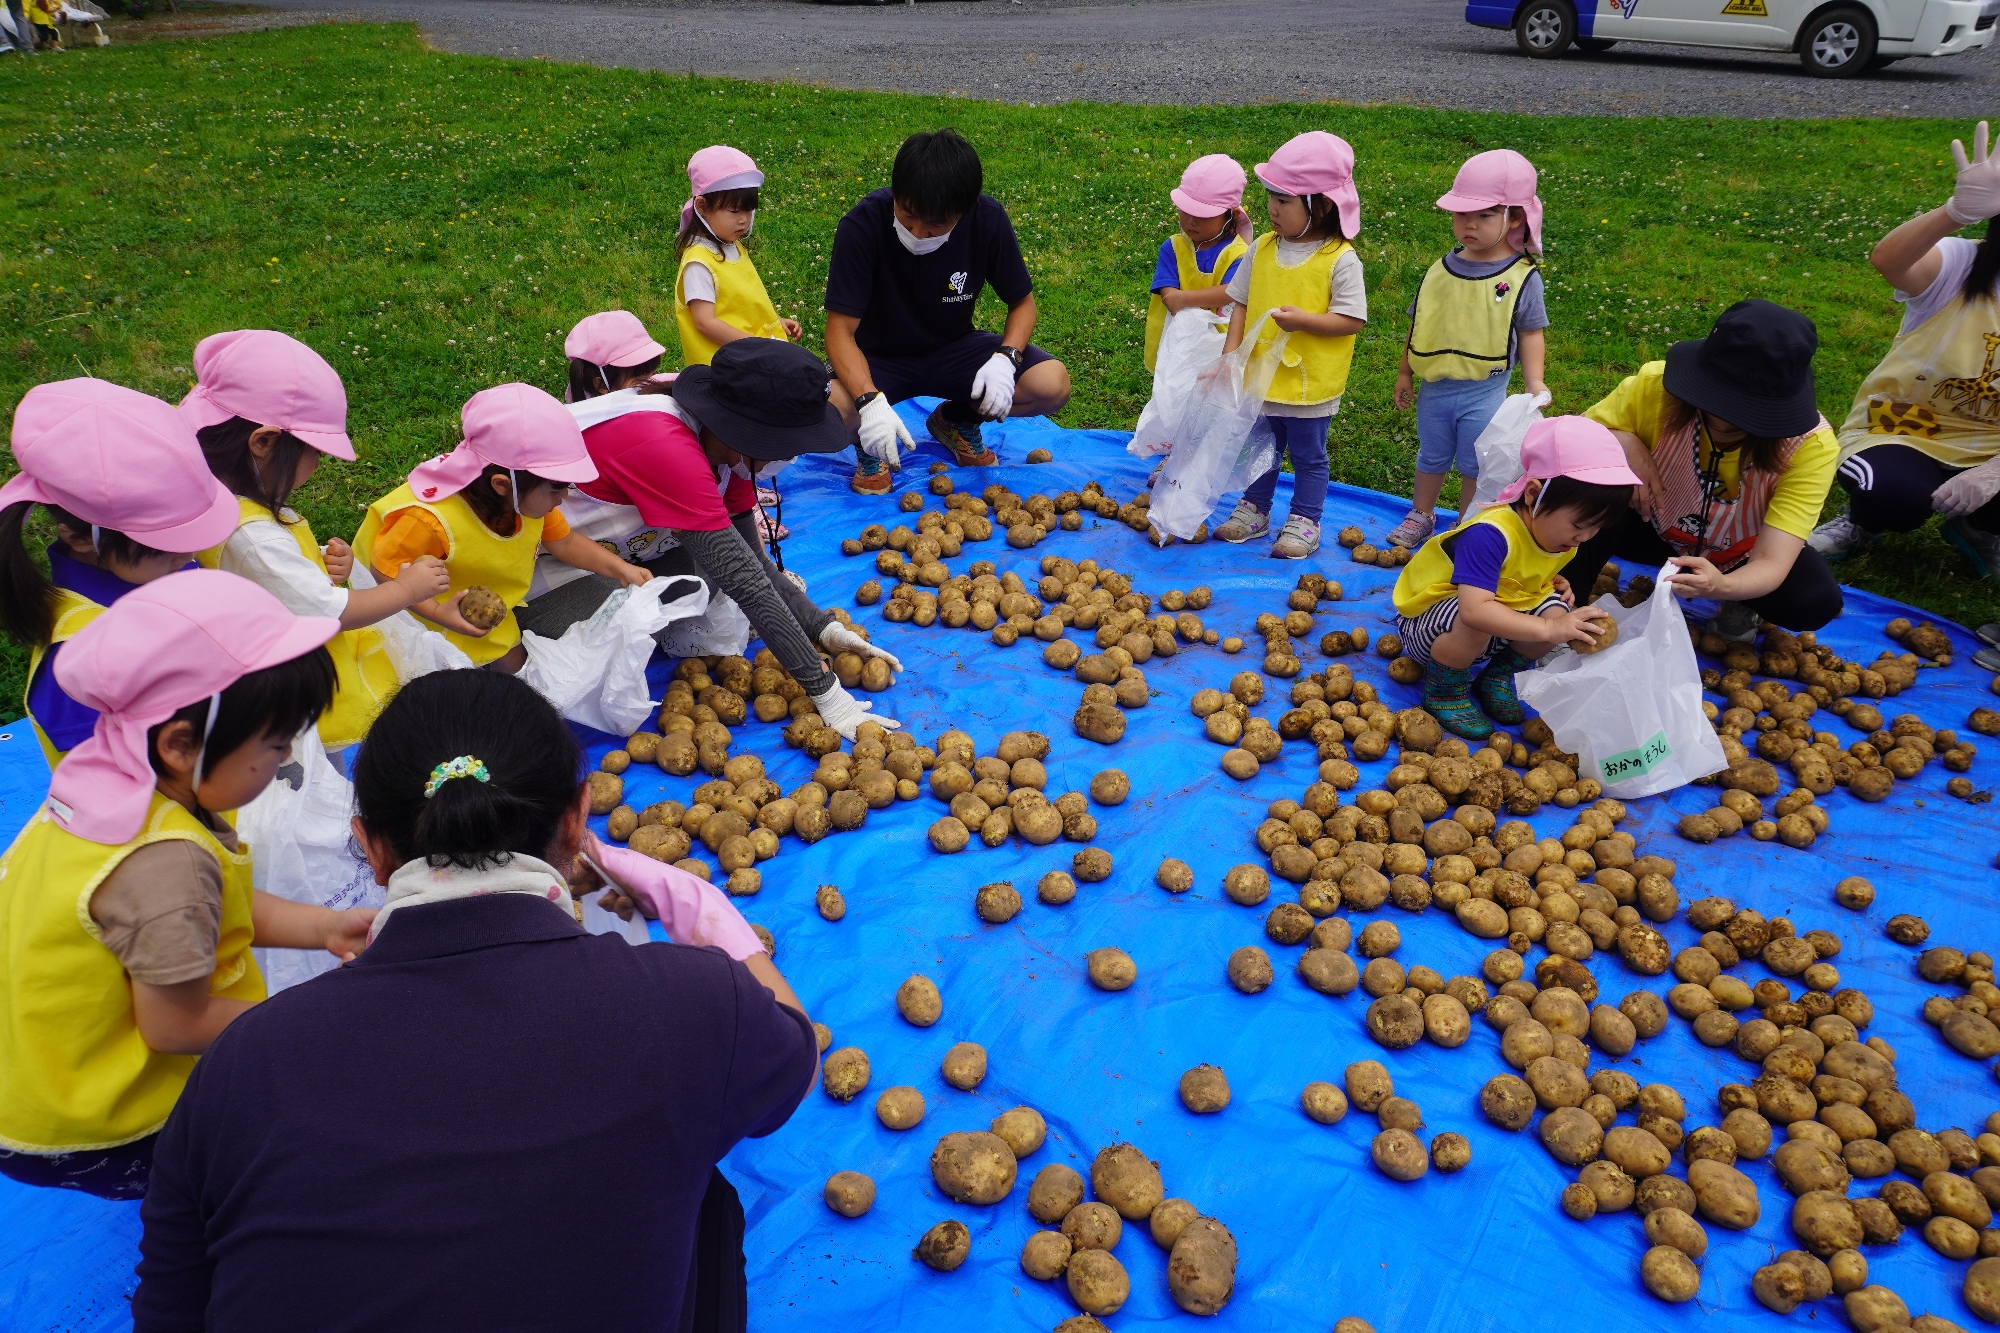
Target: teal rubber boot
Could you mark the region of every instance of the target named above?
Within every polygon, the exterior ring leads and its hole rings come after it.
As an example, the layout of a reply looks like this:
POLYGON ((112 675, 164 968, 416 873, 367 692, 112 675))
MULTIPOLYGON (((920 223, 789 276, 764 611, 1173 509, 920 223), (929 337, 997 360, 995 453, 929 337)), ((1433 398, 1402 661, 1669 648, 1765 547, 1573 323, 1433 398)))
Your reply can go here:
POLYGON ((1422 705, 1448 731, 1467 740, 1482 740, 1493 734, 1494 726, 1473 703, 1470 694, 1472 682, 1470 668, 1452 668, 1432 662, 1425 665, 1422 683, 1422 705))
POLYGON ((1515 689, 1514 677, 1519 672, 1531 669, 1535 663, 1510 647, 1503 647, 1491 660, 1473 683, 1470 691, 1487 715, 1501 724, 1511 726, 1522 723, 1526 716, 1515 689))

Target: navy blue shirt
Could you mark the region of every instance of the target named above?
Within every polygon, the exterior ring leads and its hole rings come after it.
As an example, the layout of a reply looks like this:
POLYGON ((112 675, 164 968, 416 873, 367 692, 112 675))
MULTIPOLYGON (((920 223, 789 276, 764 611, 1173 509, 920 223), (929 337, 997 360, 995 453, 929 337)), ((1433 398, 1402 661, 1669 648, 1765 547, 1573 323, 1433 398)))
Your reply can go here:
POLYGON ((955 225, 945 245, 923 257, 909 252, 895 234, 891 189, 883 188, 866 195, 838 223, 827 281, 825 309, 859 318, 855 341, 864 353, 911 357, 935 350, 973 331, 974 306, 981 289, 990 284, 1001 301, 1012 307, 1032 293, 1032 283, 1010 220, 1001 204, 985 194, 955 225))
POLYGON ((810 1087, 817 1047, 810 1025, 719 950, 588 935, 562 910, 526 894, 499 894, 400 908, 357 961, 280 993, 236 1019, 203 1056, 157 1142, 133 1306, 135 1333, 313 1333, 360 1329, 668 1331, 688 1328, 695 1312, 687 1294, 700 1205, 713 1167, 739 1138, 768 1134, 784 1123, 810 1087))

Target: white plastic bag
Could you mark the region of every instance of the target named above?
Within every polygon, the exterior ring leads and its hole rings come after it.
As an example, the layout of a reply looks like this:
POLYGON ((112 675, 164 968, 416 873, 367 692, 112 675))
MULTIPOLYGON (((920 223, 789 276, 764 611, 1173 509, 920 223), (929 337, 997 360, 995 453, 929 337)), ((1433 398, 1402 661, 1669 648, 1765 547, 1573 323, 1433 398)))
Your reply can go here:
POLYGON ((731 598, 720 592, 713 594, 703 614, 676 623, 658 641, 661 651, 670 657, 680 658, 713 655, 740 655, 752 636, 753 628, 747 616, 731 598))
POLYGON ((1671 563, 1660 570, 1652 597, 1629 611, 1608 595, 1595 603, 1619 622, 1619 638, 1612 646, 1590 655, 1561 651, 1548 664, 1516 677, 1518 695, 1547 721, 1560 748, 1580 756, 1580 775, 1598 778, 1607 796, 1625 800, 1673 789, 1728 767, 1720 742, 1703 715, 1699 667, 1668 577, 1675 571, 1671 563))
POLYGON ((557 707, 564 717, 594 729, 622 736, 637 730, 654 708, 644 675, 655 646, 654 635, 669 625, 702 614, 709 604, 707 587, 701 584, 671 601, 660 600, 668 587, 684 581, 655 579, 646 584, 615 590, 589 619, 570 626, 558 640, 523 631, 522 640, 528 659, 519 676, 557 707))
POLYGON ((1462 516, 1469 517, 1496 503, 1499 493, 1522 475, 1521 450, 1528 428, 1542 417, 1540 410, 1550 402, 1549 393, 1519 394, 1507 397, 1475 441, 1475 452, 1479 470, 1475 492, 1471 503, 1462 507, 1462 516))
POLYGON ((1139 417, 1127 451, 1141 458, 1163 456, 1172 448, 1182 416, 1197 391, 1198 376, 1221 357, 1226 337, 1226 321, 1217 324, 1216 312, 1191 306, 1171 316, 1165 324, 1157 350, 1152 393, 1139 417))
MULTIPOLYGON (((237 813, 237 831, 252 854, 253 887, 275 896, 338 910, 382 906, 384 894, 367 862, 359 856, 351 840, 352 786, 331 764, 313 729, 308 729, 294 742, 293 757, 303 771, 296 789, 282 777, 237 813)), ((325 950, 260 948, 253 951, 271 994, 339 966, 325 950)))
MULTIPOLYGON (((437 631, 427 627, 408 611, 401 611, 372 626, 383 635, 387 652, 396 671, 399 684, 406 684, 420 676, 439 670, 466 669, 473 665, 468 656, 437 631)), ((364 562, 356 560, 348 581, 350 589, 363 590, 377 586, 377 581, 364 562)))
POLYGON ((1158 531, 1189 541, 1226 494, 1246 487, 1275 464, 1275 440, 1269 429, 1255 430, 1271 382, 1281 362, 1290 334, 1282 332, 1260 353, 1257 338, 1268 313, 1247 331, 1240 346, 1199 374, 1175 429, 1171 451, 1153 488, 1149 519, 1158 531))

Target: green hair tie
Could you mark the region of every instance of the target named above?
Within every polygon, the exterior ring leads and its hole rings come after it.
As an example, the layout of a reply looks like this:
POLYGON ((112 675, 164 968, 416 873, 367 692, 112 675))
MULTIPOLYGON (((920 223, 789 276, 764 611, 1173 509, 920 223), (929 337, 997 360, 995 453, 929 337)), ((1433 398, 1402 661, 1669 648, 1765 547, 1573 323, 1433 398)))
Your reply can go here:
POLYGON ((424 789, 425 799, 433 798, 444 784, 454 779, 470 777, 482 783, 490 782, 490 774, 483 761, 467 754, 441 763, 434 768, 424 789))

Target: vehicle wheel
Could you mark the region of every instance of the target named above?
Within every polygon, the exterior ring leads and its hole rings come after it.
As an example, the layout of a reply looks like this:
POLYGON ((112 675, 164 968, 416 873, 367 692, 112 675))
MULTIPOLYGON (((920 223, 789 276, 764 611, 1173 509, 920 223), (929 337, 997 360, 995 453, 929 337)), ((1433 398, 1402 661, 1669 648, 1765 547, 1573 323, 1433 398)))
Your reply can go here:
POLYGON ((1837 8, 1819 15, 1802 30, 1799 46, 1800 56, 1806 74, 1817 77, 1839 78, 1857 76, 1868 68, 1876 53, 1877 35, 1873 21, 1865 11, 1857 8, 1837 8))
POLYGON ((1596 54, 1611 50, 1617 43, 1616 39, 1592 38, 1576 38, 1575 43, 1577 48, 1587 53, 1596 54))
POLYGON ((1527 0, 1516 17, 1514 28, 1518 46, 1522 53, 1533 58, 1555 58, 1564 53, 1574 41, 1577 24, 1575 11, 1569 0, 1527 0))

